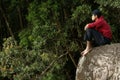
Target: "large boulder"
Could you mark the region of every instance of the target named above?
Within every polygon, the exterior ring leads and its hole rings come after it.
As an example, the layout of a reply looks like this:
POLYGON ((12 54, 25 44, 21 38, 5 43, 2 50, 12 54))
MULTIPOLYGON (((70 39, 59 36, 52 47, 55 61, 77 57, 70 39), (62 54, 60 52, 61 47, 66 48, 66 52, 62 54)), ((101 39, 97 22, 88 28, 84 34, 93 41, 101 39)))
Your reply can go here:
POLYGON ((78 66, 76 72, 76 80, 120 80, 120 44, 110 44, 112 45, 107 45, 94 48, 92 51, 85 56, 80 58, 79 63, 78 61, 78 66))

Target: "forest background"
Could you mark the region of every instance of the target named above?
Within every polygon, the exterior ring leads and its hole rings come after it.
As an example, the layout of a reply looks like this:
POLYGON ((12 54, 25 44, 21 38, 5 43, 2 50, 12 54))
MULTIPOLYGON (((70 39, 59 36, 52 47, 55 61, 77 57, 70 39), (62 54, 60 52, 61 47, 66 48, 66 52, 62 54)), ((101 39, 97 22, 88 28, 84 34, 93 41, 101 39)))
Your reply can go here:
POLYGON ((80 52, 84 49, 85 45, 84 40, 83 42, 84 27, 87 23, 92 22, 91 19, 91 12, 95 9, 100 9, 100 10, 107 21, 111 27, 113 34, 113 38, 112 43, 119 43, 120 41, 120 1, 118 0, 0 0, 0 46, 1 50, 0 55, 0 80, 74 80, 78 60, 80 57, 80 52))

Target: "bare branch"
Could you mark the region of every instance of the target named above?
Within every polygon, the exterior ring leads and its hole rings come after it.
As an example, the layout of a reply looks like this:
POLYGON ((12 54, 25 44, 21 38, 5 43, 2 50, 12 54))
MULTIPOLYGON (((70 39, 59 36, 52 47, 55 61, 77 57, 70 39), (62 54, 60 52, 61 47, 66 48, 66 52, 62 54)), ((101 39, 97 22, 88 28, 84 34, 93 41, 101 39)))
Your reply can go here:
POLYGON ((61 58, 68 54, 68 52, 66 52, 66 53, 61 55, 56 59, 50 63, 50 65, 40 74, 41 78, 46 72, 47 74, 47 72, 55 62, 59 60, 61 58))

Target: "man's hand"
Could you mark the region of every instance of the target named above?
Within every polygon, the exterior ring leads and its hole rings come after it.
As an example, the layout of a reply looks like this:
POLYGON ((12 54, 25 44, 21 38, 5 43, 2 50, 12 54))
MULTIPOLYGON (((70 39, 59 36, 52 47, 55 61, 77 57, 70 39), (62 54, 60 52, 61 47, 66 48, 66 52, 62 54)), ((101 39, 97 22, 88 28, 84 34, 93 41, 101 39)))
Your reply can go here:
POLYGON ((88 27, 88 24, 86 24, 86 27, 85 25, 84 29, 85 31, 88 27))

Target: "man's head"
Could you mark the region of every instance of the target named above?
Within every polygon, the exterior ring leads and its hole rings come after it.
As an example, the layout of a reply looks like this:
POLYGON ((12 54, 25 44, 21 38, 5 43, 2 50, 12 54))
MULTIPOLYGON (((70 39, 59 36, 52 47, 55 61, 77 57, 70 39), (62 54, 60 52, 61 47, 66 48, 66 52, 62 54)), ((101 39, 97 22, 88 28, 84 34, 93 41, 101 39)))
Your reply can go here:
POLYGON ((100 17, 101 17, 101 12, 97 9, 93 11, 92 14, 92 19, 93 21, 100 17))

